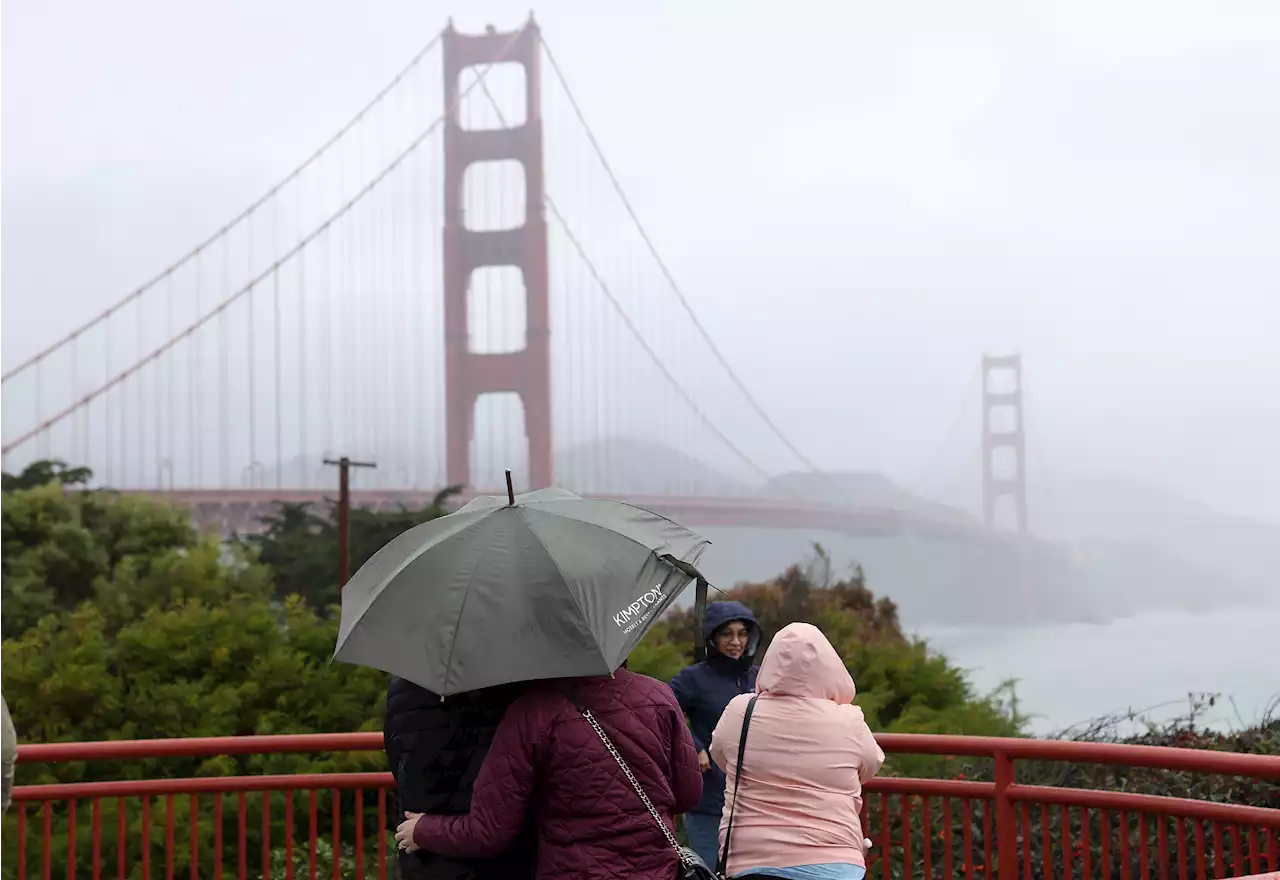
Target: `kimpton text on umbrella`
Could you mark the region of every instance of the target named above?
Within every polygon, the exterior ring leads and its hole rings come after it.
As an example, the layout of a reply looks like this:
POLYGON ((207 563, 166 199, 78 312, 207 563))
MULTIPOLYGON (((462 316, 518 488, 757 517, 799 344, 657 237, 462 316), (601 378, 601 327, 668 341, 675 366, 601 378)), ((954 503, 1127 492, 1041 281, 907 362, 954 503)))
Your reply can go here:
POLYGON ((659 601, 663 598, 662 585, 658 585, 641 596, 629 606, 614 616, 613 620, 618 627, 623 627, 635 616, 645 609, 659 601))

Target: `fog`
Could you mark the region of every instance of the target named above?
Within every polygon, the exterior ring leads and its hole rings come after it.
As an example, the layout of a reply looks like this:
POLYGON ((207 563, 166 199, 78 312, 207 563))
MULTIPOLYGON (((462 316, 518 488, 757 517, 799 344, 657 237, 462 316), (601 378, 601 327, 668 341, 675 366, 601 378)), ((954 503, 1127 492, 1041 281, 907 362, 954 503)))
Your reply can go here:
MULTIPOLYGON (((1068 3, 949 5, 728 2, 609 4, 563 0, 539 5, 537 18, 623 186, 703 323, 765 410, 808 457, 864 503, 980 509, 977 367, 983 353, 1022 353, 1032 543, 1011 551, 892 536, 715 529, 705 567, 718 584, 770 576, 821 540, 840 568, 862 564, 872 589, 897 601, 905 625, 970 670, 982 690, 1014 676, 1040 731, 1201 689, 1234 695, 1239 712, 1214 723, 1248 723, 1274 697, 1275 679, 1256 660, 1280 606, 1253 608, 1280 593, 1280 101, 1280 17, 1269 3, 1109 4, 1106 15, 1068 3)), ((3 7, 1 357, 6 371, 136 287, 226 222, 320 145, 445 24, 447 6, 394 0, 361 6, 325 0, 192 4, 13 0, 3 7)), ((556 411, 557 465, 589 489, 618 483, 617 450, 656 493, 675 471, 729 495, 803 466, 760 426, 687 327, 663 344, 718 426, 757 456, 767 475, 731 469, 722 450, 647 421, 586 413, 628 437, 599 453, 604 438, 556 411)), ((383 484, 439 485, 442 436, 432 362, 422 358, 416 372, 361 399, 359 377, 342 392, 372 409, 421 383, 420 414, 398 446, 347 409, 342 420, 289 411, 277 462, 317 480, 322 449, 377 455, 383 484)), ((134 413, 158 426, 134 473, 150 480, 162 454, 193 484, 220 470, 230 486, 259 464, 239 410, 217 440, 195 445, 210 424, 191 401, 177 428, 175 410, 134 413)), ((613 371, 636 413, 668 391, 639 355, 590 341, 595 318, 567 299, 553 320, 557 376, 613 371)), ((593 206, 606 186, 575 182, 585 150, 582 131, 565 126, 544 70, 548 193, 572 211, 593 206)), ((655 327, 671 321, 671 293, 633 240, 624 269, 649 274, 626 293, 655 327)), ((381 320, 415 327, 400 343, 439 346, 439 303, 413 288, 381 320)), ((525 4, 471 0, 453 10, 459 29, 515 28, 528 16, 525 4)), ((5 442, 32 416, 23 392, 5 388, 5 442)), ((574 214, 592 249, 613 246, 616 203, 609 223, 574 214)), ((227 424, 226 383, 184 386, 227 424)), ((441 99, 429 85, 396 112, 429 118, 441 99)), ((553 297, 590 284, 552 259, 553 297)), ((332 392, 318 370, 294 405, 332 392)), ((501 449, 476 466, 492 480, 512 455, 501 449)), ((480 415, 478 446, 511 427, 480 415)), ((435 254, 440 218, 414 221, 435 254)), ((256 405, 262 426, 278 408, 279 388, 256 405)), ((340 323, 362 306, 324 301, 340 323)))
MULTIPOLYGON (((943 5, 909 4, 876 15, 847 4, 666 3, 631 6, 561 2, 541 5, 536 15, 636 207, 709 330, 771 415, 824 470, 880 472, 943 497, 977 441, 961 410, 981 352, 1021 351, 1026 375, 1033 494, 1043 523, 1059 517, 1045 488, 1093 482, 1152 486, 1226 514, 1280 522, 1280 344, 1280 18, 1261 4, 1188 3, 1155 17, 1138 4, 1106 17, 1046 3, 952 16, 943 5)), ((333 2, 223 3, 204 8, 153 2, 39 4, 7 2, 3 35, 3 362, 6 369, 133 287, 230 217, 324 140, 445 22, 444 6, 396 1, 358 8, 333 2)), ((529 10, 518 3, 470 2, 454 18, 461 29, 518 26, 529 10)))
MULTIPOLYGON (((1136 4, 1106 17, 1045 4, 956 16, 924 3, 874 15, 843 4, 645 4, 640 7, 565 2, 540 6, 537 16, 632 199, 709 329, 767 410, 823 469, 885 472, 909 483, 930 463, 973 445, 950 428, 982 351, 1021 350, 1025 360, 1033 482, 1069 483, 1083 475, 1153 484, 1226 513, 1280 521, 1280 393, 1280 211, 1280 19, 1260 4, 1185 4, 1155 17, 1136 4)), ((444 23, 444 9, 431 4, 225 3, 206 8, 129 0, 116 4, 8 2, 3 33, 3 362, 7 368, 140 282, 222 222, 313 149, 444 23)), ((528 13, 519 3, 471 2, 455 18, 460 28, 515 27, 528 13)))

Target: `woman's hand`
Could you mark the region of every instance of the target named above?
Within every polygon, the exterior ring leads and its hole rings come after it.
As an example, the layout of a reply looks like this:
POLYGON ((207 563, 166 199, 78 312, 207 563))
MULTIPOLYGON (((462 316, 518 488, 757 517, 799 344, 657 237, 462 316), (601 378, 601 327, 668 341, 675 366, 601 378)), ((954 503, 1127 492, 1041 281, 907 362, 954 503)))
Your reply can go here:
POLYGON ((703 774, 710 772, 711 768, 711 760, 707 751, 704 750, 699 752, 697 756, 700 770, 703 774))
POLYGON ((406 818, 398 827, 395 835, 399 849, 410 854, 421 848, 413 840, 413 832, 417 822, 423 814, 406 811, 404 814, 406 818))

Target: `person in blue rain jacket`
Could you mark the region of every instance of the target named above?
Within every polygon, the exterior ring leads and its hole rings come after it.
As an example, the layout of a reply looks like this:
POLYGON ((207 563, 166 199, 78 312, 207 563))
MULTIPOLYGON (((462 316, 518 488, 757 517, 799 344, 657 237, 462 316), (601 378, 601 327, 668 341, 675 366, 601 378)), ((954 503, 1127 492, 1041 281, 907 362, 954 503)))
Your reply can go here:
POLYGON ((728 703, 738 695, 754 691, 759 667, 753 664, 760 645, 760 629, 752 612, 740 602, 726 601, 709 604, 704 617, 703 632, 707 650, 707 659, 682 670, 673 680, 671 686, 682 709, 686 713, 703 774, 703 793, 699 805, 683 817, 690 847, 710 866, 715 866, 718 853, 720 820, 725 796, 725 772, 711 760, 708 750, 713 732, 728 703))

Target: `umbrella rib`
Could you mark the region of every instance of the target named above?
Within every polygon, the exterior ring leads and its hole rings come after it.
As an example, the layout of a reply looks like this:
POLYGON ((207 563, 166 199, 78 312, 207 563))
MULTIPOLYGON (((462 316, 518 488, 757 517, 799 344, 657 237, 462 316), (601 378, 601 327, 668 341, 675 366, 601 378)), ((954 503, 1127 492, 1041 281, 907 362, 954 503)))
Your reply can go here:
MULTIPOLYGON (((644 549, 660 559, 657 549, 648 546, 642 542, 620 531, 586 520, 579 519, 552 511, 538 511, 545 515, 566 519, 572 522, 604 531, 608 533, 622 538, 644 549)), ((685 559, 679 560, 692 565, 712 542, 705 538, 670 520, 667 520, 697 538, 702 543, 696 547, 697 553, 693 559, 685 559)), ((651 513, 643 508, 627 505, 646 513, 651 513)), ((652 515, 665 519, 656 513, 652 515)))
POLYGON ((452 657, 456 648, 457 635, 459 630, 476 572, 485 557, 482 549, 468 577, 461 606, 459 609, 450 643, 450 651, 445 665, 443 681, 443 690, 447 690, 449 686, 449 679, 452 668, 452 657))
MULTIPOLYGON (((583 502, 609 504, 629 508, 665 521, 685 531, 690 531, 687 527, 669 517, 655 511, 625 501, 609 498, 595 498, 581 497, 576 500, 583 502)), ((534 507, 541 504, 563 503, 571 499, 557 498, 550 498, 531 501, 522 505, 524 507, 534 507)), ((550 515, 562 515, 551 511, 545 511, 550 515)))
MULTIPOLYGON (((569 582, 555 557, 524 515, 522 508, 516 507, 520 513, 520 517, 527 527, 529 532, 542 548, 556 570, 561 580, 565 585, 578 608, 581 618, 586 623, 586 614, 579 598, 568 585, 569 582)), ((602 665, 606 667, 610 665, 608 659, 604 654, 598 640, 593 637, 592 641, 602 661, 602 665)), ((607 670, 611 673, 616 670, 607 670)))
MULTIPOLYGON (((588 519, 581 519, 561 513, 557 513, 552 510, 539 510, 539 513, 545 515, 545 517, 557 517, 560 519, 568 519, 568 521, 593 528, 598 528, 598 530, 620 537, 627 541, 631 541, 631 543, 648 551, 656 556, 658 555, 657 547, 651 547, 643 541, 638 541, 626 533, 617 530, 601 524, 592 522, 588 519)), ((666 518, 654 512, 654 515, 660 519, 665 519, 674 526, 680 527, 682 531, 688 532, 702 543, 698 548, 699 554, 713 543, 695 532, 691 532, 679 523, 666 518)), ((634 508, 642 513, 651 513, 643 508, 634 508)), ((689 559, 681 559, 680 562, 695 564, 689 559)), ((627 507, 635 507, 635 505, 627 505, 627 507)))
MULTIPOLYGON (((345 637, 341 637, 341 619, 340 623, 340 641, 335 647, 335 658, 360 621, 387 592, 386 587, 407 568, 425 553, 437 546, 439 541, 428 546, 420 547, 398 564, 392 572, 382 578, 381 588, 376 594, 369 597, 368 604, 358 617, 353 620, 351 629, 347 632, 345 637)), ((444 517, 418 524, 381 548, 358 570, 352 580, 356 579, 369 563, 373 562, 391 543, 414 529, 441 521, 444 517)), ((487 511, 483 516, 478 517, 475 521, 461 527, 447 538, 456 538, 481 524, 488 515, 487 511)))

